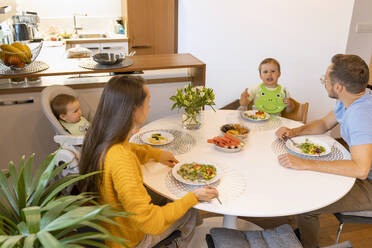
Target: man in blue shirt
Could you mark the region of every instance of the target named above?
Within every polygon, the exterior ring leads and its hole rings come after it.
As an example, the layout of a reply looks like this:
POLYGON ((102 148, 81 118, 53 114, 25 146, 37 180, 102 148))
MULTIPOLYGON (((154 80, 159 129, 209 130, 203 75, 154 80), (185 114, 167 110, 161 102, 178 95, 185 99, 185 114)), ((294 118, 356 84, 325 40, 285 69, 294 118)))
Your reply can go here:
POLYGON ((312 248, 318 246, 319 236, 319 221, 318 216, 322 213, 334 213, 338 212, 372 210, 372 173, 371 169, 372 161, 372 91, 366 88, 368 84, 369 76, 369 72, 367 64, 359 57, 355 55, 347 55, 337 54, 332 59, 332 63, 328 68, 325 77, 322 81, 330 98, 338 99, 335 109, 331 111, 322 119, 313 121, 301 127, 290 129, 286 127, 282 127, 277 130, 276 134, 280 139, 284 140, 288 137, 293 137, 301 135, 316 134, 322 134, 328 131, 334 127, 339 123, 341 127, 341 136, 347 143, 350 149, 351 156, 351 160, 324 161, 306 160, 299 158, 289 154, 285 154, 278 157, 279 162, 283 167, 301 170, 309 170, 334 174, 357 178, 356 183, 347 195, 338 201, 324 208, 308 213, 296 216, 296 220, 300 230, 302 243, 305 248, 312 248))

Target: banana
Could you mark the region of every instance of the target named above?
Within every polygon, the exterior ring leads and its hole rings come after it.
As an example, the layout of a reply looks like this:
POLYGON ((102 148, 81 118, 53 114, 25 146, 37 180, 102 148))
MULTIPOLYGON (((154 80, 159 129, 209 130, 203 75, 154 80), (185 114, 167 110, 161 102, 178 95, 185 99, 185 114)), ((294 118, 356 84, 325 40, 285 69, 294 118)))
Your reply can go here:
POLYGON ((3 51, 17 54, 17 55, 23 62, 27 63, 28 59, 28 56, 21 50, 11 45, 5 44, 1 45, 0 47, 3 51))
POLYGON ((15 42, 11 44, 13 46, 23 52, 24 56, 25 55, 27 59, 28 60, 23 62, 30 63, 31 61, 31 50, 30 52, 27 45, 27 49, 25 44, 24 46, 23 44, 19 42, 15 42))
POLYGON ((28 57, 31 63, 32 55, 31 51, 28 45, 24 44, 23 45, 27 53, 28 57))

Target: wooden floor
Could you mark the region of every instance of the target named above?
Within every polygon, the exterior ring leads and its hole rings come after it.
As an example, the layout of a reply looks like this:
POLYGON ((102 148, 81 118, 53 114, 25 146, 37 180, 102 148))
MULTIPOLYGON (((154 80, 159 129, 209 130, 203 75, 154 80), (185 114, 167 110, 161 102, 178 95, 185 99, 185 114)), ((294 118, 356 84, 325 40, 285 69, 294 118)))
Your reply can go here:
MULTIPOLYGON (((353 246, 356 248, 372 248, 372 224, 359 224, 345 223, 343 227, 342 234, 341 232, 340 242, 348 240, 352 242, 353 246)), ((338 227, 338 220, 332 215, 321 215, 320 219, 321 223, 321 228, 320 247, 333 244, 336 238, 338 227)))
MULTIPOLYGON (((372 248, 372 225, 368 224, 359 224, 345 223, 343 227, 342 234, 341 232, 340 242, 348 240, 352 242, 354 248, 372 248)), ((320 240, 320 247, 326 246, 334 244, 336 237, 337 232, 339 223, 337 219, 332 215, 329 214, 325 215, 325 214, 320 216, 321 233, 320 240)), ((217 215, 201 211, 202 216, 206 218, 217 215)))

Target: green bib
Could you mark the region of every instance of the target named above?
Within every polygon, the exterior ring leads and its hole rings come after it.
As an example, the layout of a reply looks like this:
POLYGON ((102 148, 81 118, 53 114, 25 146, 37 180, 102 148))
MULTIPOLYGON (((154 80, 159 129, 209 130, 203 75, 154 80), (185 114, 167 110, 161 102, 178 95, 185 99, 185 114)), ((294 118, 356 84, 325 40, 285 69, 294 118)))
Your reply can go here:
POLYGON ((286 107, 283 100, 284 99, 284 95, 282 92, 282 88, 279 84, 276 90, 270 90, 263 84, 261 84, 260 87, 261 88, 259 92, 258 91, 259 96, 255 103, 256 108, 261 111, 271 114, 275 114, 280 112, 286 107))

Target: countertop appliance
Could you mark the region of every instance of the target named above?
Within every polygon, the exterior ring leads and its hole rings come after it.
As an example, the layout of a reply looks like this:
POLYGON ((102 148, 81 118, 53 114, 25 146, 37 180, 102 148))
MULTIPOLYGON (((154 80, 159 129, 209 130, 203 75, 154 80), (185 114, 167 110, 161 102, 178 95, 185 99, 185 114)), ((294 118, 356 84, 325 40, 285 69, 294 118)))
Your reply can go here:
POLYGON ((38 24, 40 20, 36 12, 25 11, 18 15, 15 15, 12 17, 13 21, 14 34, 15 40, 21 41, 26 40, 31 40, 31 41, 37 38, 38 30, 38 24))

